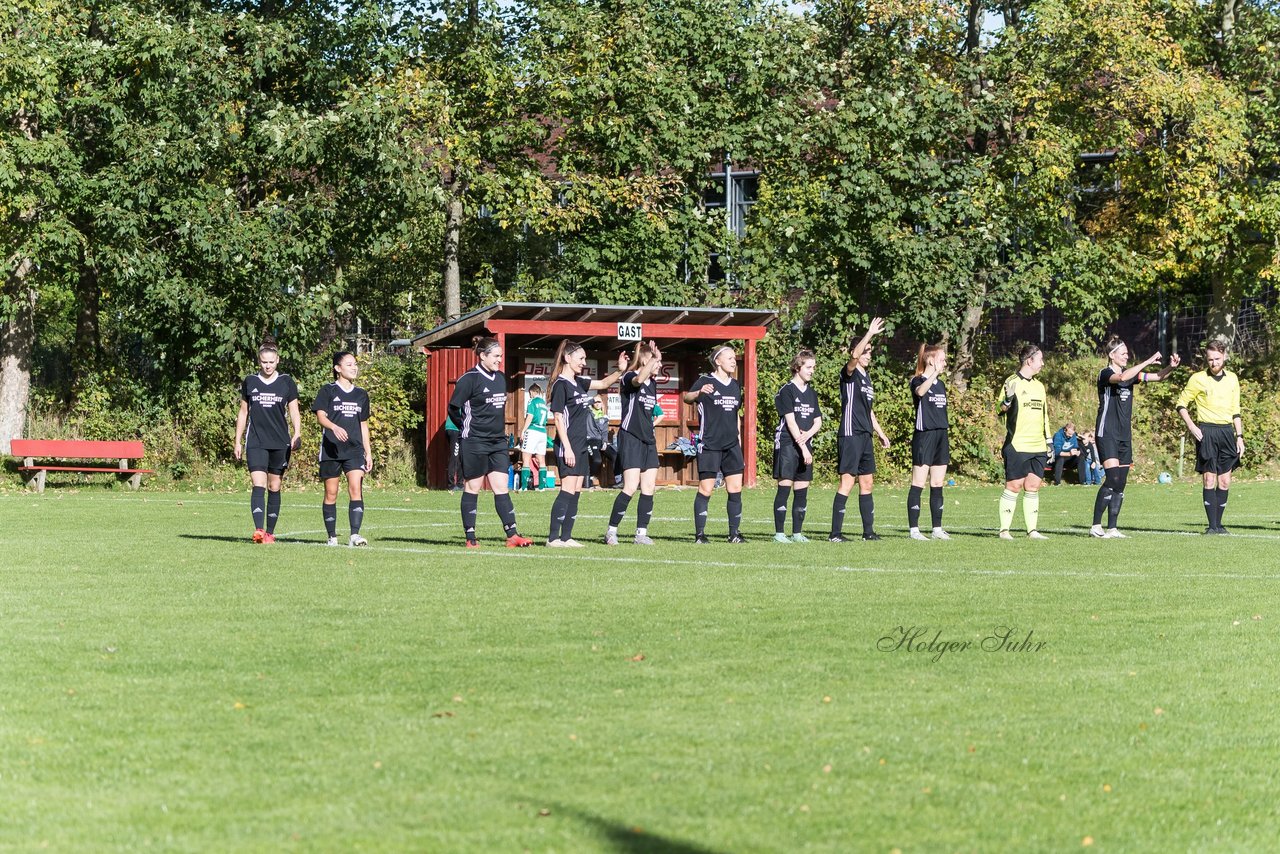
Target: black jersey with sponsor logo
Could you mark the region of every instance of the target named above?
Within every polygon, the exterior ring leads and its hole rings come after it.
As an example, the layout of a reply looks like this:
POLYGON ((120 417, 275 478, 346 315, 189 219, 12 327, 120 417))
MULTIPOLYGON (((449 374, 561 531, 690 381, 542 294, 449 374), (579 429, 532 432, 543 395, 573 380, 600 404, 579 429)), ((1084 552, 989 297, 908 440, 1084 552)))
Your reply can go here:
MULTIPOLYGON (((786 423, 786 415, 792 414, 801 433, 809 430, 820 415, 817 393, 812 385, 808 385, 804 390, 799 389, 794 381, 788 381, 775 396, 775 408, 779 416, 779 421, 775 431, 775 447, 781 447, 783 443, 789 441, 794 442, 786 423)), ((812 436, 807 443, 812 447, 812 436)))
POLYGON ((245 448, 280 450, 290 447, 288 412, 289 403, 298 400, 298 389, 290 375, 277 373, 269 381, 257 374, 245 377, 241 390, 242 400, 248 404, 248 421, 245 437, 245 448))
POLYGON ((335 381, 324 386, 319 390, 311 408, 312 412, 324 412, 333 425, 343 428, 349 436, 345 442, 338 441, 329 428, 324 428, 319 458, 321 460, 364 460, 365 454, 361 426, 370 416, 370 403, 367 391, 355 385, 347 392, 335 381))
POLYGON ((500 372, 489 373, 477 366, 464 373, 457 381, 448 405, 448 415, 458 427, 461 438, 499 439, 505 436, 506 430, 505 420, 508 383, 506 376, 500 372))
POLYGON ((657 385, 652 377, 639 386, 633 385, 633 380, 639 376, 637 371, 627 371, 620 380, 620 390, 622 414, 620 423, 621 429, 647 444, 654 444, 656 440, 653 425, 653 411, 657 404, 657 385))
POLYGON ((935 379, 923 395, 918 395, 917 391, 927 379, 922 373, 912 378, 909 385, 915 407, 915 419, 914 430, 921 431, 948 428, 947 395, 946 385, 940 377, 935 379))
POLYGON ((574 378, 562 373, 552 385, 549 407, 553 416, 557 414, 565 416, 567 423, 567 437, 571 447, 576 455, 584 452, 591 418, 590 411, 596 395, 591 388, 592 378, 588 376, 581 376, 574 378))
POLYGON ((738 415, 743 403, 741 388, 737 380, 731 377, 723 383, 713 375, 705 375, 698 378, 691 390, 700 393, 697 401, 702 447, 711 450, 726 450, 740 446, 738 422, 738 415), (704 385, 711 385, 714 389, 710 395, 701 392, 704 385))
POLYGON ((1120 373, 1108 366, 1100 372, 1098 383, 1098 395, 1099 405, 1095 431, 1097 437, 1105 437, 1126 440, 1131 439, 1131 424, 1133 389, 1140 379, 1136 376, 1127 381, 1112 382, 1112 378, 1120 373))
POLYGON ((869 376, 859 367, 855 367, 851 372, 845 367, 841 372, 841 381, 840 385, 842 417, 839 436, 848 436, 859 434, 869 434, 873 432, 871 417, 873 406, 874 391, 869 376))

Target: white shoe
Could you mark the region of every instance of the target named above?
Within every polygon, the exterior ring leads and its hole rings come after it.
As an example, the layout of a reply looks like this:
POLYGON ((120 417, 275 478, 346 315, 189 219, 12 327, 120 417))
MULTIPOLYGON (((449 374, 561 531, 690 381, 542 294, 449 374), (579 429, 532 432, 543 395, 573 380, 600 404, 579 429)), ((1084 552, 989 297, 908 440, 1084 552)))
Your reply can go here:
POLYGON ((910 528, 909 537, 914 540, 928 540, 929 538, 920 531, 919 528, 910 528))
POLYGON ((363 547, 368 545, 368 541, 360 535, 352 533, 349 538, 349 547, 363 547))
POLYGON ((1038 531, 1032 531, 1028 532, 1028 539, 1039 540, 1046 540, 1049 538, 1045 535, 1044 535, 1038 531))
POLYGON ((932 530, 932 538, 938 540, 950 540, 951 537, 943 528, 939 527, 932 530))
POLYGON ((1104 530, 1100 524, 1091 526, 1089 533, 1091 537, 1098 538, 1107 538, 1108 534, 1104 530))
POLYGON ((999 532, 999 538, 1003 540, 1013 540, 1014 538, 1010 531, 1006 529, 999 532))
POLYGON ((561 547, 570 548, 584 548, 584 545, 571 538, 566 540, 561 540, 561 547))
POLYGON ((1128 537, 1116 528, 1111 528, 1106 531, 1105 536, 1107 538, 1118 538, 1123 539, 1128 537))
POLYGON ((564 546, 564 541, 556 539, 558 540, 548 540, 546 544, 547 547, 556 548, 560 548, 564 546))
POLYGON ((339 545, 338 537, 333 536, 327 538, 327 546, 335 547, 339 545))
POLYGON ((615 546, 619 544, 616 530, 606 532, 604 539, 604 544, 608 546, 615 546))
POLYGON ((780 543, 784 543, 789 544, 793 541, 784 533, 779 532, 774 534, 774 541, 780 543))
POLYGON ((634 538, 634 545, 649 546, 654 545, 654 541, 646 535, 636 534, 634 538))

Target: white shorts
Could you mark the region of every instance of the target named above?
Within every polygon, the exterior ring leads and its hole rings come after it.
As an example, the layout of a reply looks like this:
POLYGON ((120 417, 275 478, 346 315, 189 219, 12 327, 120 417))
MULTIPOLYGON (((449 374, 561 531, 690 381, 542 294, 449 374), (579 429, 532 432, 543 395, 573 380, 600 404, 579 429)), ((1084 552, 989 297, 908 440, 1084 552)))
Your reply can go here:
POLYGON ((547 447, 547 434, 544 432, 530 429, 525 431, 522 437, 521 447, 523 452, 534 456, 541 455, 545 455, 547 447))

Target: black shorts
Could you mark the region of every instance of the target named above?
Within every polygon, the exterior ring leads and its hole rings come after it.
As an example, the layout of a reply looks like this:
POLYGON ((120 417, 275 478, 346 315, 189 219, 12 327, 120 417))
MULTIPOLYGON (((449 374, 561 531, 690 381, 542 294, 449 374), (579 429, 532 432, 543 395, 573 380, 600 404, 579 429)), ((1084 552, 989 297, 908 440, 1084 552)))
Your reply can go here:
POLYGON ((911 441, 912 461, 912 466, 944 466, 950 464, 949 447, 949 434, 948 429, 914 430, 911 441))
POLYGON ((799 446, 787 436, 782 442, 781 447, 775 446, 773 466, 773 476, 776 481, 788 480, 793 481, 812 482, 813 468, 812 463, 806 464, 799 446))
POLYGON ((659 468, 659 456, 655 444, 644 442, 629 432, 620 430, 617 434, 617 462, 615 469, 620 472, 630 469, 648 470, 659 468))
POLYGON ((1015 481, 1033 475, 1043 481, 1048 459, 1047 451, 1035 452, 1018 452, 1009 445, 1005 445, 1002 449, 1002 453, 1004 460, 1006 481, 1015 481))
POLYGON ((319 472, 321 479, 326 480, 340 477, 345 473, 356 471, 363 471, 364 465, 363 459, 346 459, 342 460, 320 460, 319 465, 319 472))
POLYGON ((250 472, 266 472, 273 475, 282 475, 289 465, 290 459, 290 449, 268 449, 252 447, 248 447, 244 450, 247 467, 250 472))
POLYGON ((874 449, 874 437, 868 433, 856 433, 851 436, 841 436, 838 441, 838 474, 867 475, 876 473, 876 467, 874 449))
POLYGON ((590 453, 585 440, 575 449, 575 465, 569 466, 563 458, 564 445, 561 441, 556 441, 555 450, 558 475, 561 481, 568 477, 588 477, 590 473, 590 453))
POLYGON ((511 464, 507 438, 484 438, 468 437, 461 439, 460 454, 463 478, 469 480, 480 478, 494 472, 505 474, 511 464))
POLYGON ((1240 458, 1236 451, 1236 437, 1233 425, 1211 424, 1198 424, 1202 432, 1202 439, 1196 443, 1197 455, 1196 472, 1201 473, 1228 474, 1239 466, 1240 458))
POLYGON ((744 457, 741 447, 736 445, 730 448, 719 450, 712 450, 704 448, 699 451, 697 459, 700 480, 714 479, 719 473, 726 477, 742 474, 745 469, 744 457))
POLYGON ((1133 461, 1132 442, 1130 437, 1120 437, 1112 435, 1098 435, 1096 441, 1101 460, 1116 459, 1121 466, 1131 465, 1133 461))

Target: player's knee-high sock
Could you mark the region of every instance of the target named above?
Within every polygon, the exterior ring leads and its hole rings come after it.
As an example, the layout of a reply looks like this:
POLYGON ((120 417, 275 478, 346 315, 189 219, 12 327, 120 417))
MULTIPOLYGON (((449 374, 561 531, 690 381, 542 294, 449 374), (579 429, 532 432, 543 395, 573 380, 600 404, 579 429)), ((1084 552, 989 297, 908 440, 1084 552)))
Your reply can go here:
POLYGON ((348 513, 350 529, 352 534, 359 534, 364 515, 364 504, 363 500, 351 500, 349 504, 349 509, 348 513))
POLYGON ((1228 489, 1219 487, 1216 491, 1218 500, 1217 503, 1218 508, 1217 515, 1218 526, 1222 527, 1222 521, 1228 501, 1228 489))
POLYGON ((1015 512, 1018 497, 1018 493, 1012 491, 1006 488, 1002 492, 999 503, 999 519, 1001 531, 1008 531, 1011 526, 1015 512))
POLYGON ((837 536, 842 535, 843 529, 843 524, 847 506, 848 496, 837 492, 833 501, 833 506, 831 528, 831 536, 837 536))
POLYGON ((742 511, 742 497, 741 492, 732 492, 728 494, 727 505, 729 529, 730 536, 738 534, 740 530, 742 511))
POLYGON ((794 489, 794 493, 792 509, 792 526, 793 534, 798 534, 802 532, 805 517, 807 510, 807 497, 808 487, 794 489))
POLYGON ((914 485, 909 488, 907 503, 907 511, 909 528, 916 529, 919 527, 919 521, 923 488, 914 485))
POLYGON ((791 486, 778 485, 774 501, 774 511, 775 531, 778 535, 784 533, 785 527, 788 499, 791 492, 791 486))
POLYGON ((266 512, 266 531, 273 534, 278 520, 281 506, 281 497, 280 493, 277 489, 276 491, 268 491, 267 495, 266 512))
POLYGON ((1214 529, 1218 528, 1220 524, 1220 516, 1217 498, 1217 488, 1202 488, 1202 495, 1209 528, 1214 529))
POLYGON ((632 496, 628 494, 624 491, 620 491, 614 501, 608 525, 611 530, 615 531, 624 518, 632 496))
POLYGON ((518 534, 515 511, 510 493, 494 494, 495 507, 508 537, 518 534))
POLYGON ((694 502, 694 515, 695 531, 696 535, 704 535, 709 505, 709 496, 704 496, 700 491, 695 495, 694 502))
POLYGON ((930 487, 930 507, 932 527, 936 529, 942 527, 943 512, 945 503, 943 492, 943 487, 930 487))
POLYGON ((1026 530, 1029 532, 1038 530, 1037 526, 1038 522, 1039 494, 1038 492, 1025 491, 1023 495, 1023 507, 1024 521, 1026 525, 1026 530))
POLYGON ((548 541, 553 542, 562 539, 563 526, 568 514, 568 494, 561 489, 555 497, 551 511, 548 541))
POLYGON ((465 536, 468 542, 476 542, 476 523, 478 511, 478 494, 464 492, 461 498, 461 517, 465 536))
POLYGON ((638 503, 637 528, 637 534, 641 535, 645 535, 651 518, 654 504, 654 495, 649 495, 641 494, 638 503))
POLYGON ((322 503, 322 515, 328 538, 336 537, 336 503, 322 503))
POLYGON ((861 521, 864 535, 873 533, 874 523, 874 501, 872 493, 862 494, 860 492, 858 502, 861 521))
POLYGON ((251 502, 251 512, 255 530, 260 530, 265 528, 265 522, 266 512, 265 499, 266 487, 252 487, 251 502))
MULTIPOLYGON (((1108 528, 1116 528, 1124 496, 1124 491, 1129 471, 1129 466, 1120 466, 1115 469, 1112 498, 1108 510, 1108 528)), ((1107 478, 1113 477, 1109 471, 1107 478)))
POLYGON ((1095 499, 1093 521, 1093 525, 1101 526, 1104 512, 1110 507, 1114 493, 1114 472, 1118 471, 1114 467, 1106 470, 1103 482, 1099 489, 1095 499))
POLYGON ((520 474, 520 489, 523 491, 529 489, 531 478, 532 469, 522 467, 520 474))
POLYGON ((561 536, 566 541, 572 538, 572 533, 578 510, 578 506, 580 497, 580 493, 574 493, 568 496, 566 509, 567 511, 566 516, 562 525, 561 536))

